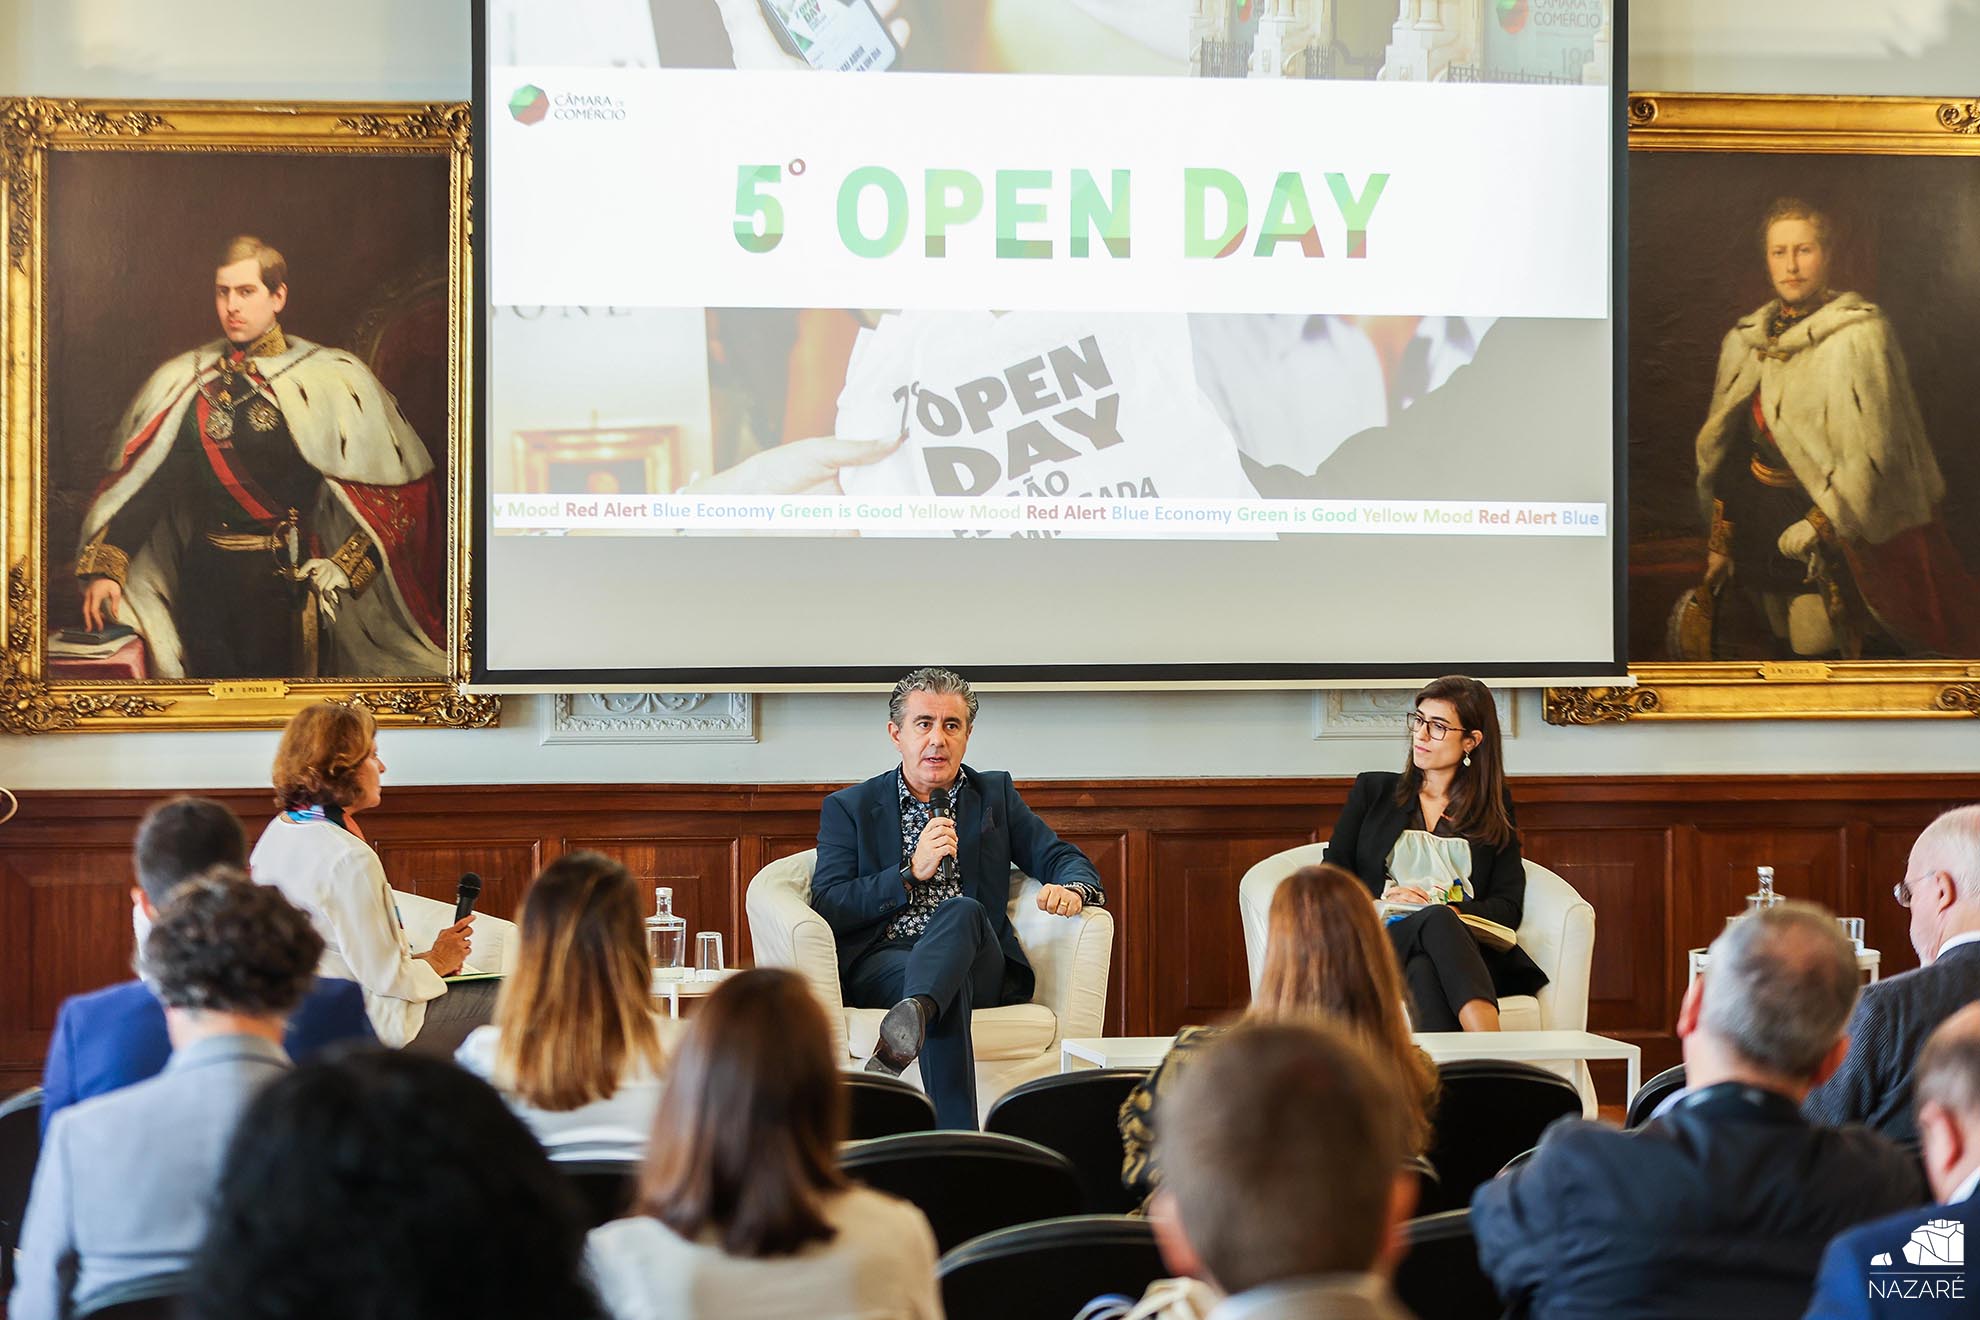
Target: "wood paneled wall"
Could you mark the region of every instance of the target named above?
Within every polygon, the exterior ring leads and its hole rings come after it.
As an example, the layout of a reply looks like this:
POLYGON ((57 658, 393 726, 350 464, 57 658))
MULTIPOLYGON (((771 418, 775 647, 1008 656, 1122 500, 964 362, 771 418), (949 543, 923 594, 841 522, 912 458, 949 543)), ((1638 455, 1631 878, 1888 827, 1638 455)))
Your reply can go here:
MULTIPOLYGON (((1915 834, 1941 809, 1980 799, 1980 775, 1957 776, 1525 778, 1514 784, 1527 854, 1560 873, 1597 908, 1590 1027, 1644 1045, 1646 1074, 1677 1059, 1671 1027, 1685 983, 1684 950, 1708 942, 1753 887, 1755 865, 1773 865, 1781 891, 1868 918, 1868 941, 1883 951, 1885 975, 1913 966, 1904 913, 1889 896, 1915 834)), ((1347 779, 1049 781, 1020 785, 1029 804, 1092 858, 1107 884, 1118 927, 1108 1011, 1110 1032, 1145 1035, 1224 1015, 1244 1004, 1248 987, 1235 888, 1247 866, 1270 853, 1325 836, 1348 790, 1347 779)), ((690 929, 720 929, 744 962, 751 956, 742 895, 750 877, 770 860, 812 847, 819 803, 830 786, 826 785, 393 787, 365 823, 395 884, 448 900, 462 870, 484 875, 483 910, 512 917, 530 878, 546 860, 571 849, 593 848, 622 858, 644 885, 671 884, 690 929)), ((24 793, 21 812, 0 834, 0 1084, 20 1084, 37 1076, 55 1011, 64 996, 127 977, 131 953, 128 846, 137 820, 159 792, 24 793)), ((266 791, 215 792, 257 830, 271 812, 266 791)), ((1604 1076, 1606 1100, 1618 1100, 1619 1072, 1604 1076)))

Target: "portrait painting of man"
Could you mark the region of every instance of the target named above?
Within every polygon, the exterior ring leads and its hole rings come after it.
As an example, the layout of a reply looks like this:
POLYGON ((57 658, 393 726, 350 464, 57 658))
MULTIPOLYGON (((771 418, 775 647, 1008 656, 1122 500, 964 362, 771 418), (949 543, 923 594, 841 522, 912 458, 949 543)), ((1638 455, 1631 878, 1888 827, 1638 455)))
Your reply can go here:
POLYGON ((444 157, 106 154, 52 157, 49 182, 48 670, 53 677, 199 680, 444 678, 449 669, 448 425, 445 340, 448 254, 448 173, 444 157))
POLYGON ((86 629, 124 622, 143 637, 155 677, 385 676, 441 673, 445 663, 436 556, 427 533, 438 518, 431 457, 395 401, 363 364, 345 351, 286 336, 278 318, 288 299, 288 268, 280 251, 254 235, 229 238, 215 258, 214 299, 222 337, 166 361, 142 387, 116 430, 111 470, 84 520, 76 566, 86 629))
POLYGON ((1633 155, 1631 234, 1630 515, 1631 657, 1632 661, 1958 659, 1980 656, 1980 546, 1972 518, 1980 492, 1980 458, 1969 441, 1975 385, 1968 350, 1980 326, 1980 171, 1962 159, 1660 152, 1633 155))

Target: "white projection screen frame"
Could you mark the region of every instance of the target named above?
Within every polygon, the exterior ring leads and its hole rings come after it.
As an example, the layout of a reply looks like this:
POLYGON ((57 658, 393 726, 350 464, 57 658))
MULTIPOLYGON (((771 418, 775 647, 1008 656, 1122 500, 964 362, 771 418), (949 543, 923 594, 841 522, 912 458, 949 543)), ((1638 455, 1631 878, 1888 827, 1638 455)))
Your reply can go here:
POLYGON ((857 689, 939 662, 990 686, 1211 687, 1395 685, 1457 670, 1505 684, 1614 680, 1625 668, 1624 277, 1626 0, 1481 0, 1465 61, 1412 49, 1371 0, 475 0, 475 429, 471 660, 477 690, 857 689))

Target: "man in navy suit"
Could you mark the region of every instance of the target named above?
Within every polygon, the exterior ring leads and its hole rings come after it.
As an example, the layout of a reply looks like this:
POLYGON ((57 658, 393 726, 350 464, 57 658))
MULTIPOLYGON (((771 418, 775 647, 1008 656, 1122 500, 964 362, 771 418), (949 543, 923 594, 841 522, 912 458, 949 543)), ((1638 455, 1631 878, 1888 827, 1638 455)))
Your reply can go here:
POLYGON ((1930 1037, 1916 1062, 1915 1087, 1922 1157, 1937 1203, 1884 1218, 1837 1236, 1823 1258, 1809 1320, 1849 1317, 1948 1317, 1973 1315, 1980 1304, 1980 1272, 1973 1269, 1974 1230, 1980 1227, 1980 1081, 1980 1004, 1972 1004, 1947 1018, 1930 1037))
POLYGON ((1850 1052, 1834 1076, 1810 1094, 1804 1109, 1812 1120, 1830 1124, 1860 1122, 1902 1142, 1915 1139, 1912 1073, 1925 1039, 1949 1015, 1980 998, 1980 804, 1945 812, 1923 831, 1911 849, 1905 877, 1893 890, 1898 903, 1909 910, 1909 936, 1922 964, 1917 969, 1881 980, 1865 989, 1852 1018, 1850 1052))
POLYGON ((1601 1316, 1608 1320, 1794 1315, 1806 1306, 1825 1245, 1841 1231, 1922 1200, 1925 1190, 1914 1161, 1890 1141, 1863 1129, 1813 1125, 1799 1110, 1809 1088, 1836 1068, 1848 1046, 1842 1032, 1859 990, 1854 949, 1825 908, 1786 902, 1741 919, 1713 941, 1709 968, 1685 994, 1677 1024, 1690 1086, 1668 1110, 1633 1132, 1577 1119, 1556 1121, 1526 1164, 1475 1191, 1470 1214, 1481 1262, 1512 1312, 1540 1319, 1601 1316))
POLYGON ((1042 882, 1038 907, 1066 918, 1105 900, 1100 877, 1080 850, 1059 839, 1020 799, 1007 773, 973 770, 962 763, 978 704, 967 682, 950 671, 924 668, 904 676, 890 695, 888 730, 903 759, 899 767, 832 795, 823 803, 810 901, 834 930, 845 1000, 855 1007, 888 1007, 868 1070, 898 1074, 919 1057, 924 1081, 942 1127, 975 1128, 978 1122, 970 1018, 973 1008, 1027 1002, 1035 979, 1007 917, 1012 865, 1042 882))
MULTIPOLYGON (((75 1102, 119 1089, 159 1074, 172 1052, 163 1008, 142 980, 132 980, 69 998, 59 1008, 43 1075, 42 1134, 56 1113, 75 1102)), ((224 806, 208 799, 181 796, 154 807, 140 822, 132 859, 139 883, 130 890, 139 949, 172 889, 218 864, 246 870, 249 849, 241 822, 224 806)), ((298 1062, 332 1044, 350 1040, 369 1043, 377 1039, 365 1012, 362 989, 352 981, 320 978, 288 1021, 283 1047, 298 1062)))

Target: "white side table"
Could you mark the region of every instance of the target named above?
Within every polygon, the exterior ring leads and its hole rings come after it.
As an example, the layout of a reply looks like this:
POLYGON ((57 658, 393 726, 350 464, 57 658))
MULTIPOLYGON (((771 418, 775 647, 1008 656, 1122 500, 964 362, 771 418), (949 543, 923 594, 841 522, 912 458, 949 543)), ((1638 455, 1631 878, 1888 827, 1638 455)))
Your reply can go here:
POLYGON ((726 969, 720 972, 704 973, 688 968, 683 978, 662 980, 656 974, 652 982, 652 998, 667 1005, 669 1018, 679 1020, 682 1000, 697 999, 709 995, 726 979, 740 969, 726 969))
MULTIPOLYGON (((1881 955, 1877 949, 1863 948, 1858 950, 1856 958, 1859 971, 1867 974, 1868 981, 1874 983, 1879 979, 1881 955)), ((1709 961, 1709 948, 1693 948, 1688 951, 1688 970, 1687 989, 1705 969, 1709 961)))

